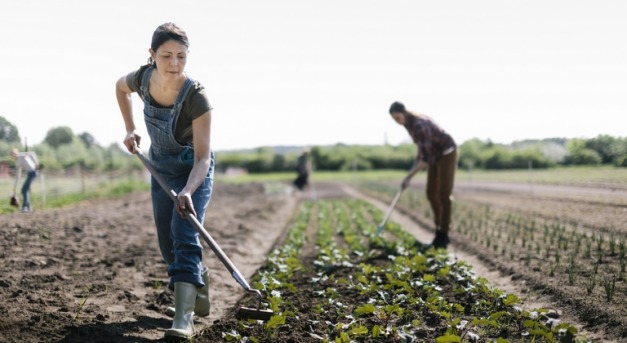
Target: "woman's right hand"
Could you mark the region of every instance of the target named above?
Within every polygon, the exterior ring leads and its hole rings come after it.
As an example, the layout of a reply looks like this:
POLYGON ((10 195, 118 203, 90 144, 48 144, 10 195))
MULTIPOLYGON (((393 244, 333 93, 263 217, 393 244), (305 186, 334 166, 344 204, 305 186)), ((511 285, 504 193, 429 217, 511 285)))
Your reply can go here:
POLYGON ((128 132, 123 142, 129 152, 133 154, 136 154, 140 144, 141 138, 138 134, 133 131, 134 132, 128 132))

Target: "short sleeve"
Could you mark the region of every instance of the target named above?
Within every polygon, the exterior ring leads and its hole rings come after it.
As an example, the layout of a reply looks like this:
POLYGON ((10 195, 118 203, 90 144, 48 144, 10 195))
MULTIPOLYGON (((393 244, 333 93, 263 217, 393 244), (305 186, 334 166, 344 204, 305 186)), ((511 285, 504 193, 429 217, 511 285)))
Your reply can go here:
POLYGON ((195 80, 193 88, 188 94, 189 99, 189 114, 192 120, 196 119, 202 115, 212 110, 212 106, 211 106, 204 87, 204 86, 195 80))
POLYGON ((125 79, 128 86, 132 91, 136 92, 141 95, 141 83, 143 76, 145 72, 149 66, 148 65, 144 65, 137 70, 130 73, 126 75, 125 79))

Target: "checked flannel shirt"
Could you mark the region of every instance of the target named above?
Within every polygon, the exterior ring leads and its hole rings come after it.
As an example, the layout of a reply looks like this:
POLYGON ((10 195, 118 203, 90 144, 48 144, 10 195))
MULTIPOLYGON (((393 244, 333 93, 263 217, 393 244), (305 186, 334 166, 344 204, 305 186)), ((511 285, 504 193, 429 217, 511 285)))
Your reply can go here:
POLYGON ((456 144, 452 137, 436 124, 430 117, 423 115, 418 116, 412 115, 407 117, 405 125, 404 125, 418 148, 417 160, 421 160, 431 165, 440 159, 444 155, 451 152, 456 148, 456 144))

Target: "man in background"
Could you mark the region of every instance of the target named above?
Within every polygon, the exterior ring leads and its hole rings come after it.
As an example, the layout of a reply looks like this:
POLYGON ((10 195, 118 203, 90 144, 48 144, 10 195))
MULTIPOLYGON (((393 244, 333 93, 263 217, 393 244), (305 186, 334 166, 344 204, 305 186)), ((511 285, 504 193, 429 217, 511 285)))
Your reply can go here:
POLYGON ((16 178, 14 186, 12 199, 15 198, 15 204, 20 205, 16 198, 16 190, 21 177, 22 170, 26 171, 26 178, 21 190, 23 202, 20 212, 31 212, 30 197, 30 188, 33 181, 36 178, 39 165, 36 154, 33 152, 21 152, 17 149, 13 149, 11 152, 11 157, 15 160, 16 168, 16 178))

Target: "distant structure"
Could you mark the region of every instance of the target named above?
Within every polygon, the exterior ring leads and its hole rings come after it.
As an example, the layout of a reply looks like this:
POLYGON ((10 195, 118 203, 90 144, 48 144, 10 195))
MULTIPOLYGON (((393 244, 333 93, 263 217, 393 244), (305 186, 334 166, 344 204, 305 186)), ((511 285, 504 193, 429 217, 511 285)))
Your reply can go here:
POLYGON ((387 136, 387 132, 385 131, 384 131, 384 145, 386 146, 390 145, 389 144, 387 136))
POLYGON ((9 162, 5 161, 0 161, 0 178, 4 179, 9 177, 9 162))

